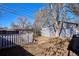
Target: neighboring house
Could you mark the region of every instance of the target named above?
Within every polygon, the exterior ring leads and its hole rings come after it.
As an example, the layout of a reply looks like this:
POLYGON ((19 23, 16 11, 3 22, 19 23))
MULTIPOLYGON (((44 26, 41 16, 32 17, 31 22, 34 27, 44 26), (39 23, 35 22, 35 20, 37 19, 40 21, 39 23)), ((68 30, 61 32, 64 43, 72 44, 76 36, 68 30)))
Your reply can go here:
POLYGON ((54 36, 54 32, 52 27, 51 27, 52 29, 51 32, 49 27, 43 27, 41 31, 41 35, 43 36, 50 37, 54 36))
MULTIPOLYGON (((67 28, 66 26, 63 26, 63 28, 61 32, 60 37, 65 37, 69 38, 73 36, 75 34, 79 34, 79 32, 76 28, 77 25, 78 27, 79 24, 68 22, 64 22, 64 24, 68 24, 71 25, 67 28)), ((55 33, 53 27, 54 26, 47 27, 49 26, 44 26, 46 27, 42 27, 41 31, 41 35, 47 37, 54 37, 55 33), (50 29, 51 27, 51 31, 50 29)))

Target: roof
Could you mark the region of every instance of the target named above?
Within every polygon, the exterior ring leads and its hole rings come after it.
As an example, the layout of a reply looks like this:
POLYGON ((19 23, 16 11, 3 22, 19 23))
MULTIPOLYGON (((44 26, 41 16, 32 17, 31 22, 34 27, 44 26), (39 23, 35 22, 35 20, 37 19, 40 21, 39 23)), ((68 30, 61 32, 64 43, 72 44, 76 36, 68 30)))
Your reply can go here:
MULTIPOLYGON (((68 22, 64 21, 63 23, 69 24, 73 25, 71 24, 78 26, 79 24, 71 22, 68 22)), ((53 26, 53 24, 49 25, 47 27, 53 26)), ((63 21, 59 21, 57 22, 61 22, 63 21)), ((45 26, 44 25, 44 27, 45 27, 45 26)))
POLYGON ((0 29, 0 31, 33 31, 33 29, 0 29))

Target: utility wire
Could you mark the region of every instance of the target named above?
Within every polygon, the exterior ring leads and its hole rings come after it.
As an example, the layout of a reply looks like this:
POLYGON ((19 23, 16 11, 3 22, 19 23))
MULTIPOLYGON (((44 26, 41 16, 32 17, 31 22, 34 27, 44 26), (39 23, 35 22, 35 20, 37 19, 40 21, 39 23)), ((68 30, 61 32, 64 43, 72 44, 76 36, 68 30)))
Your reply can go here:
POLYGON ((0 5, 0 10, 3 10, 15 15, 20 15, 16 13, 17 10, 10 9, 2 5, 0 5))
POLYGON ((12 11, 8 9, 4 8, 0 9, 1 10, 3 10, 15 15, 19 15, 16 13, 15 13, 12 11))

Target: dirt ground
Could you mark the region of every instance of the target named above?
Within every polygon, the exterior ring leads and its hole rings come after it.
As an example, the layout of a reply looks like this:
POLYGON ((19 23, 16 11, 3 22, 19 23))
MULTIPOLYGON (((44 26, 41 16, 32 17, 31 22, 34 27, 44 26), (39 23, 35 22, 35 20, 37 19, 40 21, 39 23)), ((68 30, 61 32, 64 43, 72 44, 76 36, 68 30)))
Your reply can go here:
MULTIPOLYGON (((16 47, 12 47, 12 48, 0 50, 0 55, 5 56, 68 56, 68 50, 67 50, 69 42, 67 39, 55 38, 50 39, 46 37, 36 37, 34 43, 22 46, 23 47, 20 46, 16 47)), ((71 57, 72 56, 74 56, 76 55, 72 52, 70 52, 71 57)))
MULTIPOLYGON (((50 39, 46 37, 37 37, 36 39, 35 37, 35 42, 36 40, 35 44, 29 45, 24 46, 24 49, 28 49, 26 50, 28 51, 34 55, 37 56, 68 56, 68 50, 67 49, 69 44, 69 40, 68 39, 54 38, 50 39)), ((70 52, 70 56, 76 56, 76 54, 71 51, 70 52)))

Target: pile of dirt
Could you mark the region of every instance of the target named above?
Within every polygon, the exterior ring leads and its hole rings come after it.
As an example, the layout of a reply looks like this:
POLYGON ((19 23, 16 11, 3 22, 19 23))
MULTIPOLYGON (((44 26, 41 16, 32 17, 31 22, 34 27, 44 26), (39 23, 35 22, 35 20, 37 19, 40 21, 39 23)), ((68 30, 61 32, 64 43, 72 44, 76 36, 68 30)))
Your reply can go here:
POLYGON ((49 47, 45 47, 43 52, 41 53, 45 53, 43 54, 47 55, 60 56, 66 56, 68 54, 68 50, 67 50, 69 42, 67 39, 54 38, 50 40, 49 41, 48 43, 50 44, 49 47))

